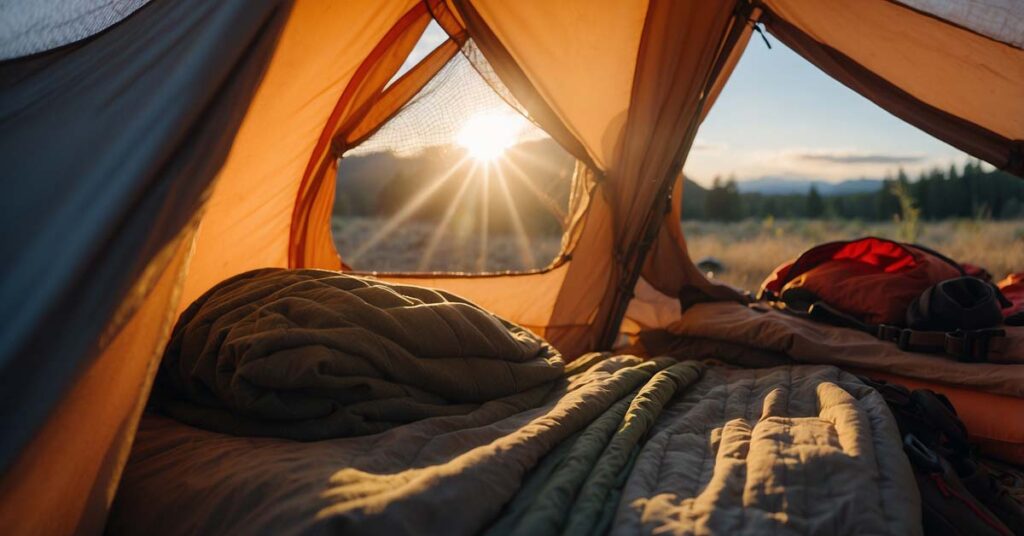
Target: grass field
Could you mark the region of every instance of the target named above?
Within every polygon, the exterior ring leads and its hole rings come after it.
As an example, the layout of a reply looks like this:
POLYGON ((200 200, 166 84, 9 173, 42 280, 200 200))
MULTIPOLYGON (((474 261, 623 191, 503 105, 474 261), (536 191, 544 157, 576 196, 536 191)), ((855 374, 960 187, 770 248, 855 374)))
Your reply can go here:
POLYGON ((434 241, 437 226, 431 222, 408 221, 383 236, 377 235, 386 224, 382 219, 358 217, 340 218, 333 219, 333 234, 338 251, 353 268, 364 271, 421 272, 425 271, 466 272, 526 270, 546 267, 559 253, 561 236, 529 236, 530 244, 527 254, 514 234, 493 233, 483 238, 472 226, 450 225, 440 239, 434 241), (483 256, 479 255, 481 250, 487 253, 483 256))
MULTIPOLYGON (((339 250, 355 269, 389 271, 494 271, 531 269, 545 266, 559 252, 560 236, 530 237, 530 255, 525 257, 519 240, 512 234, 486 236, 486 256, 480 257, 481 237, 468 229, 461 233, 455 232, 432 244, 430 239, 436 227, 432 224, 409 222, 392 232, 355 259, 345 253, 356 251, 383 225, 379 220, 364 218, 334 220, 334 235, 339 250)), ((902 227, 895 223, 864 223, 851 221, 751 220, 734 223, 687 222, 683 224, 691 256, 695 262, 712 256, 726 268, 713 276, 737 287, 754 290, 775 267, 819 243, 869 235, 899 239, 902 227)), ((998 279, 1011 272, 1024 270, 1024 220, 1010 221, 958 220, 922 224, 917 242, 941 252, 954 259, 985 267, 998 279)))
MULTIPOLYGON (((732 223, 684 222, 684 228, 691 257, 696 262, 709 255, 723 264, 726 270, 714 276, 736 287, 754 290, 775 267, 817 244, 869 235, 894 239, 900 239, 900 226, 894 223, 867 223, 848 221, 775 221, 767 220, 732 223)), ((967 262, 986 268, 998 279, 1011 272, 1024 270, 1024 221, 954 220, 922 224, 920 235, 916 242, 936 250, 959 262, 967 262)))

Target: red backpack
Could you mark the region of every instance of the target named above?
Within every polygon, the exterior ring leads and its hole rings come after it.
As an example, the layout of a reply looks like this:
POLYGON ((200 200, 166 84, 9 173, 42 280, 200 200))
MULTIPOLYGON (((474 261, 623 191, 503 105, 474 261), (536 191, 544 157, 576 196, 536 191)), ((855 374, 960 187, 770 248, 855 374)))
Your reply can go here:
POLYGON ((811 248, 794 261, 778 268, 762 285, 761 293, 794 305, 802 302, 811 303, 821 301, 863 322, 871 324, 903 324, 909 304, 930 287, 944 280, 960 277, 963 273, 957 264, 938 254, 922 248, 873 237, 854 240, 828 243, 811 248))
POLYGON ((904 350, 945 353, 967 361, 986 360, 991 351, 1000 352, 1005 341, 992 339, 1006 334, 995 327, 1002 322, 1001 306, 1006 304, 1005 299, 991 283, 967 275, 959 264, 930 249, 874 237, 828 243, 812 248, 793 261, 780 266, 762 285, 759 299, 771 302, 788 312, 828 323, 859 329, 896 343, 904 350))

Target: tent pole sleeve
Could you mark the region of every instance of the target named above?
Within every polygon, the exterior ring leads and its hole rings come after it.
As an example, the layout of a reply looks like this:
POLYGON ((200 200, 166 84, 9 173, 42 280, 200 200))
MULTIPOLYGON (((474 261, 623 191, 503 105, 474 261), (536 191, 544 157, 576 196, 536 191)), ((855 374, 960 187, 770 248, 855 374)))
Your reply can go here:
POLYGON ((645 214, 640 240, 636 241, 621 259, 619 278, 613 293, 612 309, 600 335, 598 349, 610 349, 616 341, 620 325, 633 295, 633 291, 641 274, 646 257, 658 233, 666 211, 671 205, 671 192, 674 180, 682 168, 694 140, 714 85, 728 62, 734 48, 744 34, 753 6, 749 1, 737 2, 732 21, 722 38, 712 68, 706 73, 696 111, 692 115, 684 136, 685 141, 680 147, 670 167, 661 181, 654 204, 645 214))

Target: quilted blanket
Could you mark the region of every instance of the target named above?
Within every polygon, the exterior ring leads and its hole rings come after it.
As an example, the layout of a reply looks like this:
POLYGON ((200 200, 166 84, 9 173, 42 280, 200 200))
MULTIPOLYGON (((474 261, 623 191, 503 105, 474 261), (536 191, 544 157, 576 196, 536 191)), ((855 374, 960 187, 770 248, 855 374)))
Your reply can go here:
POLYGON ((565 367, 559 353, 541 338, 458 297, 438 290, 392 284, 328 271, 265 269, 244 273, 220 283, 201 296, 181 316, 173 332, 157 378, 152 403, 167 415, 199 427, 237 435, 282 437, 309 440, 370 434, 426 418, 468 414, 483 404, 500 400, 521 410, 538 406, 565 367))
POLYGON ((522 492, 489 531, 493 534, 851 534, 920 534, 919 500, 895 425, 880 395, 850 375, 831 367, 802 366, 747 370, 685 362, 661 371, 637 394, 613 433, 599 433, 600 420, 547 457, 527 480, 522 492))

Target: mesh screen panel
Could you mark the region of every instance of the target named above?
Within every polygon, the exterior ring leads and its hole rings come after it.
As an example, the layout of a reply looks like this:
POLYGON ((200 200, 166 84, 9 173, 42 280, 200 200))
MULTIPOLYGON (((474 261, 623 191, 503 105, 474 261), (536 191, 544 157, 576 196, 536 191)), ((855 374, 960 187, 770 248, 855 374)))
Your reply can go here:
POLYGON ((349 151, 340 159, 332 229, 339 252, 347 264, 358 270, 396 272, 494 272, 531 270, 547 266, 559 255, 575 159, 525 117, 524 112, 470 41, 415 97, 369 139, 349 151))
POLYGON ((147 3, 147 0, 0 0, 0 60, 15 58, 52 49, 87 38, 119 22, 147 3))
POLYGON ((1019 0, 899 0, 900 3, 954 23, 991 38, 1024 49, 1024 3, 1019 0))

